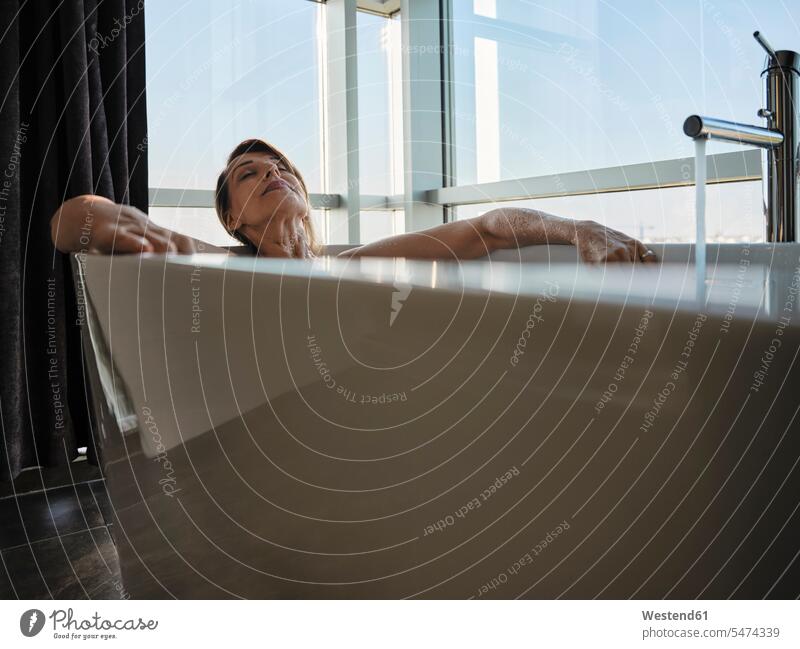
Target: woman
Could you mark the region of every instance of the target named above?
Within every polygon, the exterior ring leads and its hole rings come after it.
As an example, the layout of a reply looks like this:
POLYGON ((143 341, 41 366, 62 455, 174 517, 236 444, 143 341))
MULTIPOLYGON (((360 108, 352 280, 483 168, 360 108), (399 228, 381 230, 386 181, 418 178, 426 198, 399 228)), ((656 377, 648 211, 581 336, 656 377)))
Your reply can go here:
MULTIPOLYGON (((472 259, 484 256, 497 249, 522 247, 542 243, 576 245, 584 262, 618 261, 656 261, 656 255, 640 242, 624 234, 591 221, 572 221, 527 208, 501 207, 474 218, 444 224, 421 231, 393 236, 339 253, 340 257, 378 256, 423 259, 472 259)), ((262 140, 252 139, 241 143, 231 153, 217 183, 215 207, 222 226, 245 246, 242 250, 262 256, 308 258, 320 255, 323 250, 316 239, 311 219, 308 193, 300 172, 279 150, 262 140)), ((84 195, 66 201, 53 216, 51 226, 54 245, 63 252, 85 251, 104 253, 174 252, 194 253, 199 243, 191 238, 154 225, 142 212, 132 206, 118 205, 100 196, 84 195)))

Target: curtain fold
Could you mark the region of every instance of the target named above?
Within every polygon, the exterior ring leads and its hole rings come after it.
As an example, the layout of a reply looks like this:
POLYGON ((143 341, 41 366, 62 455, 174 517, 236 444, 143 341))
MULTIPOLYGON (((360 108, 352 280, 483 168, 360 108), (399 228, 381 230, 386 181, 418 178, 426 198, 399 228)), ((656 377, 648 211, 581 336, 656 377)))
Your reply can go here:
POLYGON ((69 259, 52 248, 49 220, 62 201, 81 194, 94 193, 147 211, 147 193, 144 0, 84 0, 48 1, 4 0, 0 5, 0 264, 0 294, 2 353, 0 357, 0 480, 16 476, 23 467, 61 465, 74 459, 78 446, 91 446, 91 401, 84 375, 80 335, 81 307, 75 295, 69 259))

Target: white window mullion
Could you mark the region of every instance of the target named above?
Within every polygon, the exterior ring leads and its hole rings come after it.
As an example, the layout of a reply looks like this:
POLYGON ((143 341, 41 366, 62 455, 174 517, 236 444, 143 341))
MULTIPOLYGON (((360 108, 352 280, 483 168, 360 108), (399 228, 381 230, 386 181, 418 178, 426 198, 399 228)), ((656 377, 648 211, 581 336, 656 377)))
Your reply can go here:
MULTIPOLYGON (((328 172, 327 144, 328 136, 327 94, 328 94, 327 61, 328 52, 327 39, 326 4, 320 3, 317 8, 316 25, 317 67, 317 80, 320 110, 318 116, 318 121, 320 137, 319 158, 320 177, 322 182, 322 190, 324 194, 330 194, 330 180, 328 172)), ((330 213, 327 208, 322 215, 320 236, 325 243, 330 243, 330 213)))
POLYGON ((402 62, 401 58, 402 48, 400 19, 387 19, 386 31, 388 44, 387 69, 387 78, 389 82, 390 155, 391 180, 390 189, 392 196, 402 192, 404 179, 403 160, 403 130, 402 73, 402 62))
POLYGON ((327 118, 326 145, 327 193, 340 195, 339 205, 329 210, 329 243, 358 243, 360 236, 359 163, 358 117, 356 0, 328 0, 325 7, 326 41, 327 50, 326 63, 326 114, 327 118))
POLYGON ((445 211, 441 205, 433 205, 425 201, 427 191, 443 187, 445 178, 444 159, 445 132, 443 126, 443 97, 442 60, 449 54, 441 41, 442 4, 450 0, 401 0, 403 108, 404 172, 404 203, 406 232, 415 231, 441 224, 444 220, 445 211))

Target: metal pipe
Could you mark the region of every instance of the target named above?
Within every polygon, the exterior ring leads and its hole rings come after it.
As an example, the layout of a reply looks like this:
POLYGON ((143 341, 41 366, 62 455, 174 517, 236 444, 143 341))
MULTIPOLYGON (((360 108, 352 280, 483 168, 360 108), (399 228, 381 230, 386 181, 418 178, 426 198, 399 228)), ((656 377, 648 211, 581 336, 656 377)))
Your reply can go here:
POLYGON ((754 31, 753 36, 766 52, 772 61, 777 61, 777 54, 765 38, 759 31, 754 31))
POLYGON ((764 81, 765 107, 758 111, 758 115, 767 120, 767 127, 756 126, 695 115, 690 116, 684 123, 684 133, 689 137, 721 140, 759 147, 765 150, 762 176, 765 197, 764 208, 766 227, 766 241, 771 242, 796 242, 800 233, 800 208, 798 204, 798 192, 800 188, 800 114, 797 109, 800 98, 800 54, 787 50, 775 51, 757 30, 753 35, 768 55, 766 67, 762 74, 764 81))
POLYGON ((784 144, 767 152, 765 164, 764 181, 766 228, 767 241, 785 242, 797 241, 800 227, 800 210, 798 206, 798 193, 800 186, 798 147, 800 140, 800 114, 797 109, 800 98, 800 55, 793 51, 779 50, 763 72, 765 100, 769 126, 783 134, 784 144))
POLYGON ((782 133, 762 127, 702 116, 692 115, 685 120, 683 128, 685 134, 694 139, 703 138, 728 141, 765 148, 779 147, 784 141, 784 137, 782 133))

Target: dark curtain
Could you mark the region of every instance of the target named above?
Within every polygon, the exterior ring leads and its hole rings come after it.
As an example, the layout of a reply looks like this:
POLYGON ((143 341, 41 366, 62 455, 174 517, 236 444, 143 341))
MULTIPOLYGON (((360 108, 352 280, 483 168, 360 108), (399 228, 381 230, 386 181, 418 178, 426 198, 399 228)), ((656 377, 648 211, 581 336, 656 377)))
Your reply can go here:
POLYGON ((68 257, 54 250, 50 235, 50 218, 64 200, 88 192, 147 210, 146 116, 143 0, 0 0, 0 287, 0 338, 2 342, 0 385, 0 480, 10 479, 27 466, 57 466, 73 460, 80 445, 92 448, 90 395, 84 377, 79 324, 83 311, 76 297, 68 257))

